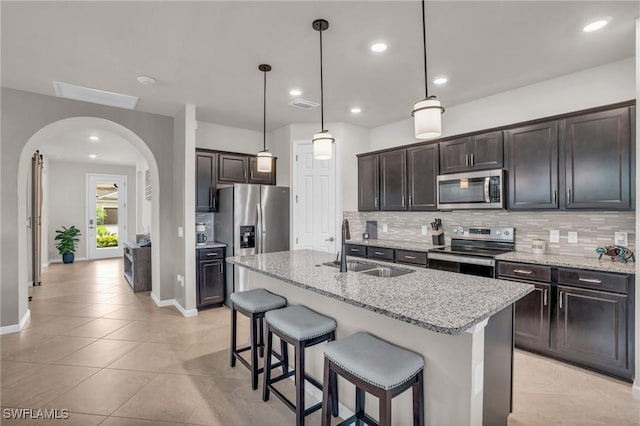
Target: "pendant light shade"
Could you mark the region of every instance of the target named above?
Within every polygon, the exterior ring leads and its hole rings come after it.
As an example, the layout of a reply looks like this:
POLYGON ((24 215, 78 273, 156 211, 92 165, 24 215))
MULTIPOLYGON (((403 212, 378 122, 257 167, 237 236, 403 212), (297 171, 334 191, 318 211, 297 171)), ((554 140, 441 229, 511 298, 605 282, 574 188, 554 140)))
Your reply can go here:
POLYGON ((270 173, 272 170, 272 155, 266 148, 266 73, 272 69, 270 65, 266 64, 262 64, 257 68, 263 72, 264 76, 263 95, 263 150, 257 153, 257 171, 260 172, 270 173))
POLYGON ((414 125, 415 137, 419 139, 430 139, 438 137, 442 134, 441 127, 441 114, 445 111, 435 96, 429 96, 428 91, 427 58, 426 35, 426 29, 425 0, 422 0, 422 13, 423 35, 424 59, 425 98, 415 104, 412 113, 414 120, 414 125))
POLYGON ((328 160, 332 158, 332 146, 335 140, 329 132, 324 127, 324 104, 323 100, 324 96, 323 85, 323 55, 322 32, 329 28, 329 22, 323 19, 319 19, 312 22, 312 28, 320 33, 320 77, 321 99, 320 105, 321 109, 321 131, 315 134, 314 135, 312 140, 314 156, 314 159, 321 160, 328 160))

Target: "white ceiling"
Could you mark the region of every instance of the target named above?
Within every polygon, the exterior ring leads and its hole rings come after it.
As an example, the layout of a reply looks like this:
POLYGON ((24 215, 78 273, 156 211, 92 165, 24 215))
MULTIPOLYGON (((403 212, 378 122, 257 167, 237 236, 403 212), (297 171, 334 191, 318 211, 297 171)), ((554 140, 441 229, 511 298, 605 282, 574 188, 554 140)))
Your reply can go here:
MULTIPOLYGON (((262 130, 262 76, 256 65, 267 62, 274 67, 268 76, 268 131, 287 124, 319 121, 320 109, 307 111, 288 106, 290 87, 303 89, 303 97, 319 102, 319 57, 318 34, 310 25, 315 18, 328 18, 331 27, 325 34, 325 121, 344 121, 369 128, 409 117, 413 104, 424 96, 421 45, 420 1, 185 2, 2 2, 2 86, 53 95, 52 80, 139 96, 137 109, 172 116, 184 103, 196 104, 199 120, 257 130, 262 130), (390 44, 387 53, 374 55, 368 51, 369 42, 382 39, 390 44), (149 87, 138 84, 135 77, 142 74, 157 78, 157 85, 149 87), (348 111, 354 104, 362 107, 363 113, 356 117, 348 111)), ((564 2, 560 1, 475 2, 428 2, 427 15, 430 78, 443 73, 449 77, 448 85, 431 89, 446 107, 565 74, 634 56, 634 18, 640 15, 638 1, 564 2), (604 15, 613 18, 605 29, 589 34, 582 32, 583 25, 604 15)))

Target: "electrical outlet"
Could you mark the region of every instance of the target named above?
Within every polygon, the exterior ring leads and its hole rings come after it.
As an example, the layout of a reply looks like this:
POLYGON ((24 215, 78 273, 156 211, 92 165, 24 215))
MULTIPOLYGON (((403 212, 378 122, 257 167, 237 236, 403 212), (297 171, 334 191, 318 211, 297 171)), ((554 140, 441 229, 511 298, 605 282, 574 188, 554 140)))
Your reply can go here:
POLYGON ((184 237, 184 228, 181 226, 179 226, 178 229, 178 237, 184 237))
POLYGON ((627 247, 628 243, 628 233, 626 232, 615 232, 614 237, 614 244, 617 245, 627 247))
POLYGON ((384 223, 383 225, 382 223, 382 232, 388 232, 388 224, 384 223))
POLYGON ((184 287, 184 276, 181 274, 177 274, 177 280, 181 287, 184 287))
POLYGON ((577 244, 578 242, 578 233, 576 232, 568 232, 568 243, 571 244, 577 244))
POLYGON ((549 233, 549 242, 552 243, 559 243, 560 241, 560 231, 558 230, 550 230, 549 233))
POLYGON ((421 229, 421 235, 428 235, 428 227, 426 226, 422 226, 421 229))

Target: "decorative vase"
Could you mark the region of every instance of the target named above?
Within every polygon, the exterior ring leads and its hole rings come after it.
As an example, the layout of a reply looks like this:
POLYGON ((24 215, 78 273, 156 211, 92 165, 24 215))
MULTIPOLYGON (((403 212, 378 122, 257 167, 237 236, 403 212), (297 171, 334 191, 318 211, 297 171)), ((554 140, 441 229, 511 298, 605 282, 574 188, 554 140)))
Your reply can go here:
POLYGON ((74 253, 64 253, 62 257, 63 263, 66 264, 73 263, 74 261, 74 253))

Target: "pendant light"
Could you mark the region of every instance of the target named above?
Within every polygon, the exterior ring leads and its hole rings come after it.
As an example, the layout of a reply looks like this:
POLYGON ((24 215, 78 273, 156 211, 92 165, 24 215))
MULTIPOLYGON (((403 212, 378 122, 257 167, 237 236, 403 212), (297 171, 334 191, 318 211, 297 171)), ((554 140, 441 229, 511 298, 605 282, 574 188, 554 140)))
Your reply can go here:
POLYGON ((264 76, 263 95, 263 150, 257 153, 257 171, 270 173, 272 170, 272 155, 266 148, 266 74, 272 69, 270 65, 266 64, 260 64, 258 69, 263 72, 264 76))
POLYGON ((329 132, 324 127, 324 112, 323 108, 324 104, 323 99, 323 85, 322 36, 322 32, 329 28, 329 22, 323 19, 318 19, 313 22, 312 26, 314 30, 319 31, 320 35, 320 77, 321 99, 320 108, 321 106, 321 131, 313 135, 312 143, 313 145, 314 159, 323 160, 328 160, 332 158, 332 146, 335 140, 329 132))
POLYGON ((429 139, 437 137, 441 135, 441 114, 445 111, 435 96, 429 96, 428 91, 427 60, 426 33, 425 0, 422 0, 422 13, 423 35, 424 57, 425 96, 425 98, 415 104, 412 113, 414 120, 415 137, 419 139, 429 139))

